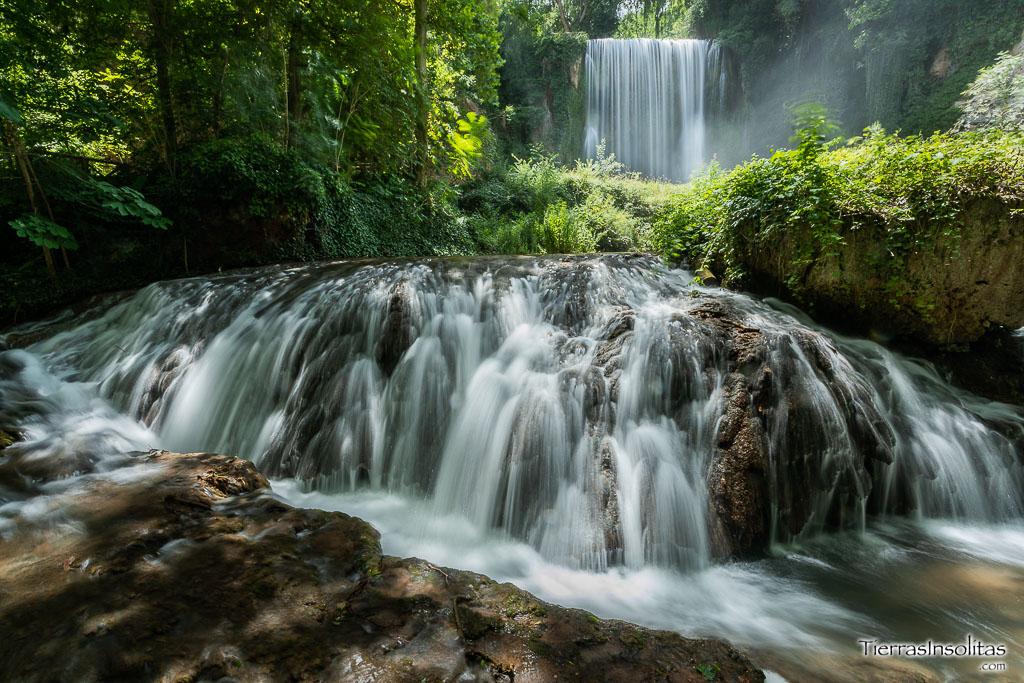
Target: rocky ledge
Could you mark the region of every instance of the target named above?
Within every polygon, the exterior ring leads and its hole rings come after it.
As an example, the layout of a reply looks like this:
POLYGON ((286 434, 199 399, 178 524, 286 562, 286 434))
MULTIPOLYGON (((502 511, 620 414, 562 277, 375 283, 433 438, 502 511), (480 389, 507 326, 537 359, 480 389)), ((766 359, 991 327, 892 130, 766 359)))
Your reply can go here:
POLYGON ((0 680, 40 680, 438 681, 764 681, 746 657, 722 642, 690 639, 545 603, 517 588, 477 574, 382 555, 377 532, 366 522, 343 514, 290 507, 268 494, 268 483, 248 461, 216 454, 138 453, 123 477, 89 478, 63 492, 56 510, 0 528, 0 680))
POLYGON ((908 253, 904 261, 897 261, 885 249, 886 226, 847 224, 840 229, 844 242, 831 255, 819 257, 802 270, 792 266, 809 237, 808 232, 794 231, 766 248, 747 249, 739 257, 752 275, 752 287, 763 293, 792 295, 806 307, 811 304, 816 317, 856 334, 915 342, 928 346, 967 345, 1002 327, 1013 330, 1024 326, 1024 279, 1018 274, 1024 259, 1024 203, 982 199, 965 204, 958 223, 946 226, 944 235, 937 228, 933 246, 908 253))

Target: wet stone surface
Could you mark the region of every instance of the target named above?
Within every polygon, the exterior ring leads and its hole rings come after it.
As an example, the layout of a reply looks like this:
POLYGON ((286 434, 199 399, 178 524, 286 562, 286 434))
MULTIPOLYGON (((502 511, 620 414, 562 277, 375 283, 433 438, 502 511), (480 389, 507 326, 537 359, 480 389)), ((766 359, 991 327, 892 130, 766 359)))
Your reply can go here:
MULTIPOLYGON (((85 476, 50 501, 53 514, 28 517, 0 530, 0 679, 27 681, 71 680, 408 681, 596 681, 704 681, 711 671, 717 680, 750 682, 765 680, 743 655, 722 642, 689 639, 545 603, 509 584, 498 584, 481 575, 432 565, 421 560, 382 556, 377 532, 366 522, 340 513, 293 508, 270 495, 266 481, 247 460, 205 453, 185 455, 156 451, 132 455, 124 477, 85 476)), ((7 468, 0 476, 12 478, 17 468, 7 468)))

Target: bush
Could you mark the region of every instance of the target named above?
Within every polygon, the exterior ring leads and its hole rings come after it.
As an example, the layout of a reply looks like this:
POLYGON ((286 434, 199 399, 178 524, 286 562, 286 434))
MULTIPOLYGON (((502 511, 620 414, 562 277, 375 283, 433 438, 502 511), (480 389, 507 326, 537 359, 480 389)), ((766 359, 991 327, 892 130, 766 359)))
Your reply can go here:
POLYGON ((670 185, 640 179, 637 175, 624 172, 613 156, 579 163, 572 170, 559 166, 552 157, 536 152, 527 160, 517 159, 511 168, 500 170, 465 186, 458 207, 467 214, 466 225, 476 236, 481 249, 493 253, 560 253, 602 250, 621 251, 651 248, 651 220, 660 213, 670 194, 670 185))
POLYGON ((956 126, 960 130, 991 128, 1007 130, 1024 131, 1024 54, 1015 55, 1003 52, 999 55, 992 66, 982 69, 975 80, 963 94, 965 99, 956 104, 964 112, 956 126))
POLYGON ((769 158, 755 158, 726 174, 713 167, 674 196, 654 225, 654 240, 659 251, 669 257, 688 259, 692 265, 725 272, 725 280, 741 278, 744 255, 786 237, 801 239, 790 269, 795 273, 812 260, 831 253, 845 240, 845 231, 867 225, 881 226, 883 262, 871 264, 898 272, 911 251, 931 248, 938 236, 955 236, 960 230, 959 215, 968 200, 987 197, 1007 201, 1024 200, 1024 168, 1020 154, 1024 135, 996 131, 900 138, 874 126, 841 148, 808 154, 797 150, 776 152, 769 158))

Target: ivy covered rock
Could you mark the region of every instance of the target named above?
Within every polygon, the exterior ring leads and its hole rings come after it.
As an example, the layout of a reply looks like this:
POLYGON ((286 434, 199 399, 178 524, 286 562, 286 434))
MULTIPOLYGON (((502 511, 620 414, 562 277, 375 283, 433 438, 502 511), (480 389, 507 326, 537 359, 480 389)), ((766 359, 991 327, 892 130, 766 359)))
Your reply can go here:
POLYGON ((817 117, 798 131, 799 149, 774 153, 770 158, 756 158, 728 173, 713 170, 677 194, 655 229, 661 252, 722 275, 723 282, 793 299, 815 315, 857 333, 884 338, 897 337, 930 345, 957 345, 976 341, 992 328, 1024 326, 1024 283, 1018 272, 1024 258, 1024 173, 1019 162, 1020 133, 982 132, 902 138, 873 127, 845 145, 830 140, 824 118, 817 117))
POLYGON ((890 235, 885 225, 844 225, 842 243, 799 268, 790 268, 808 234, 798 229, 769 247, 745 254, 745 265, 766 292, 783 287, 824 318, 858 326, 861 331, 877 338, 907 337, 926 344, 953 345, 977 341, 989 331, 998 327, 1017 328, 1024 326, 1024 282, 1019 273, 1024 260, 1024 220, 1018 212, 1024 207, 1021 203, 1006 204, 992 200, 977 200, 965 206, 957 222, 938 232, 930 242, 908 251, 897 265, 885 242, 890 235))

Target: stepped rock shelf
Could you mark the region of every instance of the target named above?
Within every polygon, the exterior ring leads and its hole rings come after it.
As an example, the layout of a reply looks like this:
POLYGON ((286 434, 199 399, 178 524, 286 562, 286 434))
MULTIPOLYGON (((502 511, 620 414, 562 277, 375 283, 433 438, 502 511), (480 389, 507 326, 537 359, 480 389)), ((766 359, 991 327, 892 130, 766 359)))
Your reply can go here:
MULTIPOLYGON (((979 664, 971 660, 864 658, 858 638, 964 639, 1024 642, 1024 613, 1006 600, 1022 578, 1024 412, 953 388, 933 368, 870 341, 829 333, 787 305, 693 284, 693 275, 641 255, 334 262, 258 269, 167 282, 6 333, 0 355, 0 427, 15 427, 23 439, 0 454, 0 680, 183 679, 549 680, 740 679, 760 676, 724 645, 686 641, 669 633, 733 643, 753 664, 792 681, 971 680, 979 664), (243 455, 275 483, 271 494, 252 465, 218 456, 175 457, 153 449, 243 455)), ((1011 647, 1006 664, 1016 670, 1024 661, 1011 647)))
MULTIPOLYGON (((48 499, 62 524, 24 528, 0 541, 0 678, 7 680, 230 680, 517 681, 705 681, 705 672, 716 680, 751 683, 765 679, 743 655, 720 641, 690 639, 545 603, 510 584, 498 584, 481 575, 382 555, 377 532, 367 522, 341 513, 295 508, 274 498, 264 477, 246 460, 216 454, 181 454, 154 451, 129 455, 118 479, 81 477, 70 488, 48 499)), ((0 487, 17 487, 26 464, 0 463, 0 487)))

